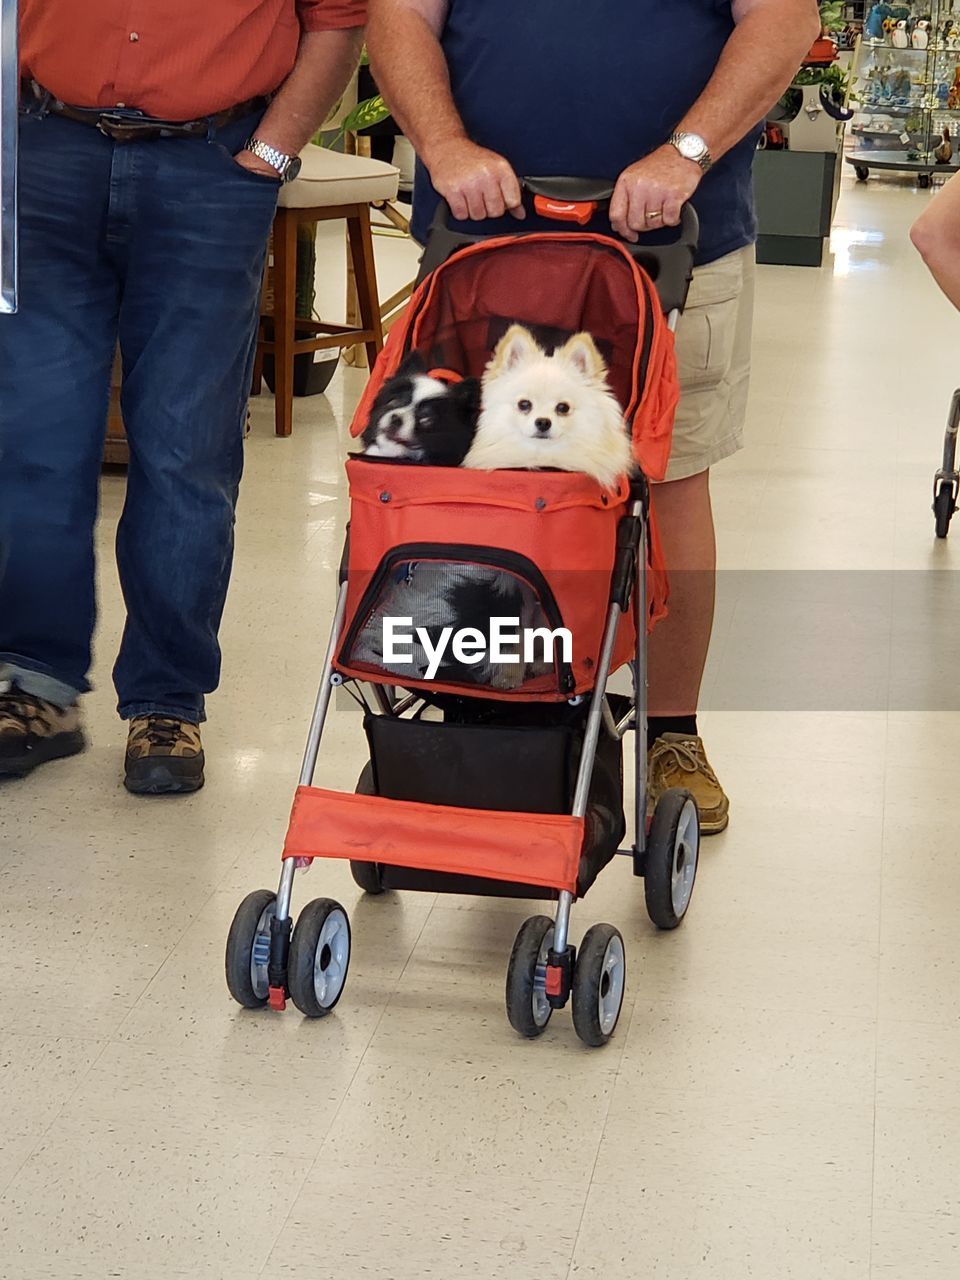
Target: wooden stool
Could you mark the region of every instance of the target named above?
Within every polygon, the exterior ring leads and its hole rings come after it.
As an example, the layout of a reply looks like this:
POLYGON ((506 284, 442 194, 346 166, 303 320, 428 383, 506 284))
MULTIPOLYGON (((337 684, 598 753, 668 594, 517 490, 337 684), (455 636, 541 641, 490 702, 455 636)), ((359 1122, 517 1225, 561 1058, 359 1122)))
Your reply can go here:
POLYGON ((371 366, 382 346, 383 336, 368 206, 373 202, 393 200, 398 192, 399 172, 393 166, 363 157, 341 154, 310 144, 302 154, 303 164, 298 178, 282 188, 274 224, 272 278, 273 310, 262 315, 253 388, 258 389, 263 356, 271 353, 274 357, 276 435, 288 436, 292 433, 294 357, 299 354, 364 343, 371 366), (295 317, 297 228, 301 223, 345 220, 351 263, 357 291, 359 323, 343 325, 295 317), (264 339, 264 319, 272 320, 273 340, 264 339))

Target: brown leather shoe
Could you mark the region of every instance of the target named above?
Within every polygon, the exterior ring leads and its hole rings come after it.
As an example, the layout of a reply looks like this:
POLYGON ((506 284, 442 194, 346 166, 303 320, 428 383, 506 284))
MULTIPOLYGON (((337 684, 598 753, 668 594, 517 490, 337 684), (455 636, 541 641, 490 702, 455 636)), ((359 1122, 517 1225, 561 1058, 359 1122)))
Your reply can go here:
POLYGON ((204 785, 204 758, 199 727, 195 724, 159 714, 133 718, 130 725, 126 752, 124 786, 134 794, 173 794, 194 792, 204 785))
POLYGON ((729 801, 708 761, 701 738, 674 733, 665 733, 654 742, 648 757, 648 816, 652 817, 656 804, 663 792, 671 788, 684 788, 693 795, 699 810, 701 835, 720 833, 729 823, 729 801))
POLYGON ((81 752, 86 745, 81 727, 79 707, 76 703, 64 708, 14 688, 0 694, 0 777, 23 777, 40 764, 81 752))

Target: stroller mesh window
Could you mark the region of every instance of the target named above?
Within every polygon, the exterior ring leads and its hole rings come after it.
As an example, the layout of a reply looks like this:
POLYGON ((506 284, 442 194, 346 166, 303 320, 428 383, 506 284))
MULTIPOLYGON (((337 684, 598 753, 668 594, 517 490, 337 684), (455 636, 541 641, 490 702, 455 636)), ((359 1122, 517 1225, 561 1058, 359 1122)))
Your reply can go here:
POLYGON ((393 676, 397 684, 424 682, 467 688, 518 692, 529 688, 565 690, 570 680, 571 644, 550 589, 535 566, 520 555, 483 548, 400 547, 385 558, 374 575, 348 631, 339 657, 343 665, 393 676))

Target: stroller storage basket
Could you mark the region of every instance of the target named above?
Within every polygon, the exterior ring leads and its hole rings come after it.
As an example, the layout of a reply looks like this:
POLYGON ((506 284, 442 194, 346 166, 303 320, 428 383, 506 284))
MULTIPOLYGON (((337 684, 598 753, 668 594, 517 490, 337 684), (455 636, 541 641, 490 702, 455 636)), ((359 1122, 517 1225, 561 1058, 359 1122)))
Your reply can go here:
MULTIPOLYGON (((527 813, 568 814, 571 810, 583 743, 584 709, 571 709, 561 723, 491 723, 485 718, 503 704, 475 704, 480 720, 472 723, 398 719, 382 716, 366 717, 365 726, 371 758, 357 791, 437 806, 437 816, 442 821, 447 806, 527 813)), ((591 781, 576 887, 578 895, 585 894, 601 870, 615 854, 625 834, 621 739, 603 728, 591 781)), ((462 876, 435 880, 434 889, 476 893, 476 884, 464 885, 462 876)), ((529 879, 510 885, 514 896, 533 897, 529 879)), ((381 878, 389 878, 391 868, 381 865, 381 878)), ((615 699, 620 713, 627 699, 615 699)), ((558 885, 550 887, 546 896, 555 896, 558 885)))
MULTIPOLYGON (((351 501, 346 619, 335 665, 342 675, 390 685, 491 698, 560 701, 592 690, 609 602, 619 522, 627 513, 630 496, 626 484, 611 492, 584 475, 558 472, 484 472, 408 465, 355 458, 347 462, 351 501), (405 642, 401 664, 385 655, 402 650, 391 642, 402 622, 405 636, 423 626, 433 647, 440 628, 485 630, 492 616, 516 619, 532 660, 514 645, 518 660, 492 664, 489 648, 472 667, 449 660, 427 677, 423 647, 416 640, 405 642), (542 634, 561 631, 548 650, 542 634)), ((633 610, 621 619, 614 659, 614 669, 632 658, 636 642, 633 610)), ((652 573, 647 625, 663 613, 662 581, 652 573)))

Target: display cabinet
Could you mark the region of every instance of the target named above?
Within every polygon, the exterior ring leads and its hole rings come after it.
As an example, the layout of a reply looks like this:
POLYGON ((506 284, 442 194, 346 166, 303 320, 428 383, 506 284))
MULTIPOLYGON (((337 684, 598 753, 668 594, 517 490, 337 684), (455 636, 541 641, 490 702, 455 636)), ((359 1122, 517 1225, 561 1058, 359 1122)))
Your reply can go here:
POLYGON ((873 4, 868 8, 853 67, 857 111, 850 128, 855 148, 845 157, 863 182, 875 171, 915 172, 919 186, 928 186, 934 173, 953 173, 960 165, 960 148, 956 134, 960 127, 960 13, 951 3, 928 2, 920 4, 873 4))

